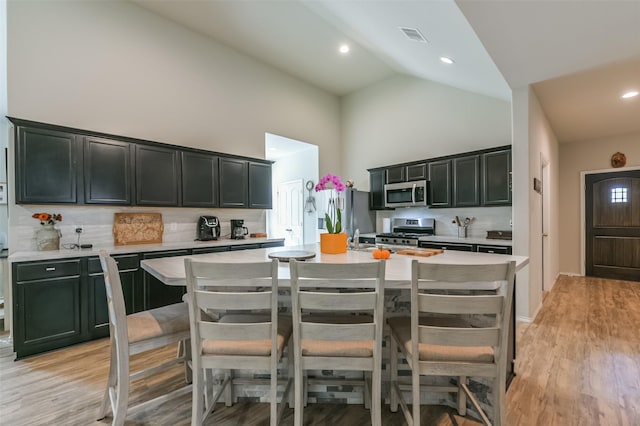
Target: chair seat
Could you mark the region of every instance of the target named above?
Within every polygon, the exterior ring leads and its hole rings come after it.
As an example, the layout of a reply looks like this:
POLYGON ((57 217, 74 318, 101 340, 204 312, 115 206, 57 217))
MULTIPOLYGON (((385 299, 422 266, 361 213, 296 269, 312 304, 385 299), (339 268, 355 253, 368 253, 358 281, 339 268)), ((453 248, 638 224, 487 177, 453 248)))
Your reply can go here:
POLYGON ((128 338, 130 343, 133 343, 155 338, 166 335, 182 332, 189 333, 190 328, 188 306, 185 302, 174 304, 137 313, 127 315, 128 338))
MULTIPOLYGON (((272 343, 270 339, 262 339, 258 340, 204 340, 202 344, 202 353, 206 355, 225 355, 248 356, 270 356, 272 343)), ((278 316, 278 329, 277 346, 278 352, 281 352, 285 344, 290 338, 292 331, 292 322, 290 317, 284 316, 278 316)), ((253 316, 251 315, 240 315, 229 314, 221 317, 220 322, 229 323, 240 323, 269 321, 270 317, 262 315, 253 316)))
MULTIPOLYGON (((301 342, 302 356, 331 357, 373 357, 373 341, 335 341, 303 339, 301 342)), ((308 315, 303 315, 303 321, 308 322, 321 323, 348 324, 369 323, 373 321, 372 316, 368 314, 360 315, 345 315, 312 314, 308 315)))
MULTIPOLYGON (((419 357, 420 361, 436 361, 480 363, 490 363, 494 361, 494 352, 492 347, 484 346, 476 347, 447 346, 439 345, 419 344, 419 357)), ((411 317, 394 317, 387 320, 388 324, 392 331, 398 338, 408 354, 412 354, 411 345, 411 317)), ((446 318, 428 317, 420 317, 420 325, 446 326, 455 327, 460 325, 446 318)))

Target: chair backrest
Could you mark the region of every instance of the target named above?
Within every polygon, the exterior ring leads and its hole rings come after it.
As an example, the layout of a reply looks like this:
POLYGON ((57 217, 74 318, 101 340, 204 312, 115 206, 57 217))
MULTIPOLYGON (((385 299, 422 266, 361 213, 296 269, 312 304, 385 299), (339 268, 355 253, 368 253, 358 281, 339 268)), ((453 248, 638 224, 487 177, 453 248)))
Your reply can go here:
POLYGON ((127 347, 128 343, 127 321, 127 317, 120 276, 117 264, 113 258, 106 253, 103 249, 99 254, 100 261, 104 276, 110 327, 111 338, 115 341, 117 346, 127 347))
POLYGON ((310 339, 315 340, 374 340, 381 341, 383 323, 384 289, 385 261, 345 264, 309 263, 292 260, 290 264, 294 340, 310 339), (303 312, 321 312, 329 314, 369 311, 373 312, 373 322, 355 323, 344 323, 322 322, 314 320, 304 321, 303 312), (345 292, 338 292, 338 288, 351 289, 345 292))
POLYGON ((272 341, 272 354, 276 354, 278 299, 278 275, 277 260, 253 263, 222 263, 194 261, 186 257, 185 266, 190 316, 193 340, 199 344, 204 339, 223 341, 227 340, 261 340, 268 339, 272 341), (236 322, 215 322, 202 314, 210 311, 239 313, 243 312, 270 311, 270 316, 258 321, 256 316, 250 323, 236 322), (255 286, 256 290, 247 291, 255 286))
POLYGON ((513 296, 515 269, 515 261, 482 265, 461 265, 421 263, 413 259, 412 266, 411 324, 413 338, 412 354, 417 357, 419 343, 427 343, 431 345, 474 347, 490 346, 494 348, 495 363, 506 358, 508 324, 513 296), (493 316, 495 320, 489 322, 490 326, 464 326, 447 327, 419 325, 420 313, 458 316, 481 315, 493 316), (468 283, 467 290, 472 290, 480 284, 494 283, 498 286, 494 294, 433 294, 422 292, 419 288, 446 288, 446 283, 452 283, 452 289, 463 289, 462 283, 468 283))

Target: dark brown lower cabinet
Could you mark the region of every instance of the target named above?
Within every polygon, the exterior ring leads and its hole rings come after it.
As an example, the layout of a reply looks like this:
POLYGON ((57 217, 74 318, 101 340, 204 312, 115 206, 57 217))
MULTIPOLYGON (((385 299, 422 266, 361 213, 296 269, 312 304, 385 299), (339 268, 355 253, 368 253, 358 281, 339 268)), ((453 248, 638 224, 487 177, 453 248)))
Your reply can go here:
MULTIPOLYGON (((97 338, 109 336, 109 320, 104 277, 100 263, 99 258, 88 258, 88 274, 87 285, 89 309, 88 312, 88 331, 91 338, 97 338)), ((119 268, 126 313, 129 314, 143 310, 142 288, 139 270, 139 256, 136 254, 129 255, 113 256, 119 268)))
POLYGON ((13 331, 14 349, 18 358, 74 344, 83 341, 85 337, 82 329, 84 308, 80 258, 62 261, 42 262, 31 262, 13 265, 13 331))
MULTIPOLYGON (((148 273, 143 271, 144 310, 146 310, 181 302, 182 298, 186 291, 186 288, 182 286, 172 286, 166 285, 148 273)), ((142 259, 151 259, 167 257, 184 256, 191 254, 191 250, 174 250, 172 251, 154 252, 142 254, 142 259)))

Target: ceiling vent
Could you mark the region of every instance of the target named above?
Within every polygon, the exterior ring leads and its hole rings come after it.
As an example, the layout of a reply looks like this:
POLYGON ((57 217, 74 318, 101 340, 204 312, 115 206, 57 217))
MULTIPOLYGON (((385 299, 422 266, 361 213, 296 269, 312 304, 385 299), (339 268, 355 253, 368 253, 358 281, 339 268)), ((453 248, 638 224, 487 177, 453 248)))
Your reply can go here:
POLYGON ((413 41, 421 42, 424 43, 428 43, 428 41, 421 33, 418 29, 403 27, 399 27, 399 29, 403 32, 406 37, 413 41))

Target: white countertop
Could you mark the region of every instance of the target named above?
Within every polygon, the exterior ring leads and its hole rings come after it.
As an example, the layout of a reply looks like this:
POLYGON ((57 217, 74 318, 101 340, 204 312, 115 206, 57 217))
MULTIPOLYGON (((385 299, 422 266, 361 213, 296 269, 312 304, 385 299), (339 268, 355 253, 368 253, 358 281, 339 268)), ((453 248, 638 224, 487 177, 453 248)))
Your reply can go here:
MULTIPOLYGON (((185 257, 203 261, 218 262, 257 262, 270 260, 267 254, 282 251, 302 250, 316 253, 316 257, 308 260, 308 262, 343 263, 360 263, 374 261, 371 251, 347 251, 347 253, 334 255, 320 253, 319 244, 309 244, 304 246, 290 247, 280 247, 240 251, 226 252, 143 260, 140 266, 145 270, 164 283, 170 285, 186 285, 185 280, 184 261, 185 257)), ((429 257, 412 256, 392 254, 386 263, 386 285, 390 288, 409 288, 411 276, 411 261, 415 259, 427 263, 462 264, 488 264, 509 261, 516 261, 516 271, 522 270, 529 262, 528 257, 520 256, 454 251, 448 250, 441 254, 429 257)), ((284 287, 288 286, 289 272, 288 263, 280 262, 279 269, 279 280, 284 287)))
POLYGON ((64 258, 98 256, 99 252, 103 250, 113 255, 133 253, 171 250, 205 248, 210 247, 223 246, 257 244, 271 242, 285 241, 283 238, 247 238, 245 239, 223 239, 212 241, 198 241, 166 242, 158 244, 147 244, 116 246, 108 246, 94 247, 90 249, 67 249, 40 251, 24 251, 12 253, 8 258, 10 262, 18 262, 42 260, 60 259, 64 258))

